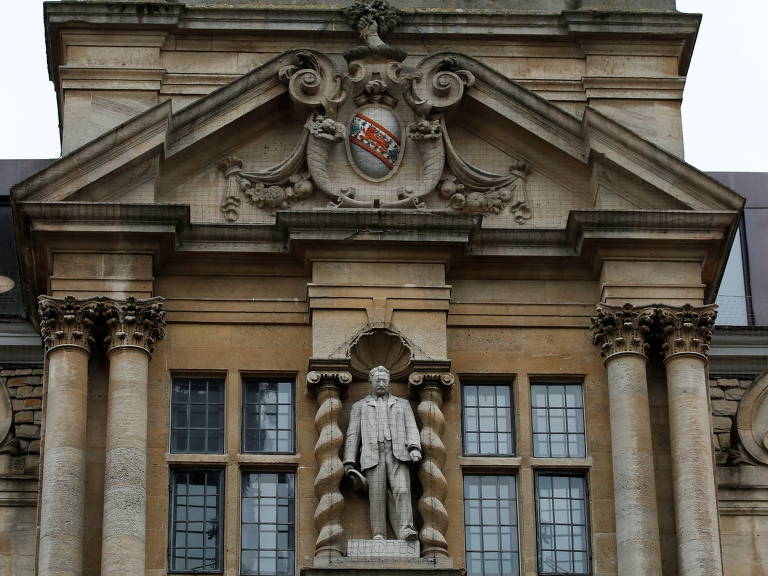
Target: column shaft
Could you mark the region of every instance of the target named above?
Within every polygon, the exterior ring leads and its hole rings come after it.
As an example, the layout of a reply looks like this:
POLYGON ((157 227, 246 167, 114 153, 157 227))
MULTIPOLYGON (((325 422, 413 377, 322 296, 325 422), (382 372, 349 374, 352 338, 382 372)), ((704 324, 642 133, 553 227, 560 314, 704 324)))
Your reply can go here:
POLYGON ((679 569, 681 576, 722 576, 722 571, 718 510, 711 439, 711 430, 705 355, 687 353, 670 355, 666 361, 675 508, 679 569))
POLYGON ((143 576, 145 569, 146 497, 147 441, 147 393, 149 352, 143 348, 134 346, 120 346, 112 349, 109 354, 109 384, 102 545, 102 576, 143 576))
POLYGON ((609 393, 617 551, 618 571, 621 576, 630 575, 661 574, 660 543, 649 409, 646 373, 646 359, 641 353, 615 354, 606 360, 609 393))
POLYGON ((74 346, 59 346, 48 351, 48 366, 40 524, 39 557, 39 576, 78 576, 82 574, 83 564, 83 528, 85 493, 85 468, 86 418, 89 351, 83 348, 74 346))

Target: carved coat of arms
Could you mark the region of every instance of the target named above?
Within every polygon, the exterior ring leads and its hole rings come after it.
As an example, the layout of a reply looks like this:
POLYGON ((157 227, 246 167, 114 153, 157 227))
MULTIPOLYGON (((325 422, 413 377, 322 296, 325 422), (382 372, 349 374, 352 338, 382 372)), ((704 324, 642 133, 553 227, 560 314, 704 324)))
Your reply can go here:
POLYGON ((402 133, 399 120, 393 111, 383 106, 372 105, 358 109, 352 117, 348 129, 348 150, 350 159, 354 166, 364 177, 374 180, 382 180, 392 175, 399 163, 403 148, 402 133))

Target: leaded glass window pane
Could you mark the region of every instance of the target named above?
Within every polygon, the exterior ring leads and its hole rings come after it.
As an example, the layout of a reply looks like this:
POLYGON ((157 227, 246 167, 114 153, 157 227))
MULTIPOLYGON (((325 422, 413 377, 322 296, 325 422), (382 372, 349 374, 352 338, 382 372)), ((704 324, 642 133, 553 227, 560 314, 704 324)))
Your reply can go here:
POLYGON ((248 472, 242 474, 241 502, 241 574, 257 576, 293 576, 295 561, 295 507, 294 475, 290 473, 264 473, 248 472))
POLYGON ((224 381, 220 379, 194 378, 174 378, 172 385, 171 430, 171 443, 170 452, 175 453, 224 453, 224 381))
POLYGON ((511 388, 508 384, 496 383, 471 384, 467 383, 462 386, 463 396, 464 455, 501 456, 510 456, 515 454, 512 408, 511 388))
POLYGON ((586 441, 584 421, 584 408, 581 384, 534 384, 531 389, 533 445, 533 456, 538 457, 586 457, 586 441))
POLYGON ((517 576, 519 572, 518 518, 516 496, 516 477, 508 475, 497 476, 489 475, 466 475, 464 479, 464 506, 466 563, 468 576, 517 576))
POLYGON ((222 572, 222 533, 223 525, 222 512, 223 472, 219 470, 178 470, 171 473, 171 515, 169 545, 169 564, 171 571, 190 573, 222 572))
POLYGON ((278 453, 294 453, 294 385, 293 381, 259 380, 244 380, 243 409, 243 452, 278 453))
POLYGON ((539 556, 539 574, 545 575, 556 574, 588 574, 590 570, 589 547, 589 532, 587 512, 586 480, 583 476, 563 475, 539 473, 536 477, 536 501, 539 556))

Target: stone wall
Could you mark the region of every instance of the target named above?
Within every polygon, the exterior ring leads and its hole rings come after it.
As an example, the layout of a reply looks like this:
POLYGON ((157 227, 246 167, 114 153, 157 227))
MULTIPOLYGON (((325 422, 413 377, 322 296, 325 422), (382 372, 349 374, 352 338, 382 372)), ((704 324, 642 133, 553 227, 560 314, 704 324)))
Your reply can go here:
POLYGON ((753 384, 753 380, 741 380, 734 378, 716 378, 710 380, 710 393, 712 414, 713 442, 717 465, 727 464, 731 448, 735 446, 736 440, 735 436, 736 432, 735 426, 736 414, 740 401, 748 388, 753 384))
MULTIPOLYGON (((39 368, 0 369, 0 393, 7 393, 10 404, 12 422, 5 438, 0 438, 0 574, 11 576, 33 576, 35 572, 35 540, 37 519, 38 467, 42 418, 43 370, 39 368)), ((10 417, 6 412, 2 417, 10 417)))
POLYGON ((11 442, 15 442, 15 451, 19 454, 40 454, 40 437, 42 420, 43 370, 38 368, 24 368, 22 369, 10 369, 0 370, 0 386, 6 387, 11 402, 13 414, 13 423, 9 435, 11 442))

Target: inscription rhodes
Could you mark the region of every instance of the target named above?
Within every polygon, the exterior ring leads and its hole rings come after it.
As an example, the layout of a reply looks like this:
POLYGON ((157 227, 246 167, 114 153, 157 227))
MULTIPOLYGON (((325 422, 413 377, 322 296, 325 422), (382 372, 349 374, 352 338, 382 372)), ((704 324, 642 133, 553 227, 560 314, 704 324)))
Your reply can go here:
POLYGON ((393 540, 375 539, 349 539, 347 545, 347 558, 369 559, 386 557, 392 559, 415 558, 419 558, 420 554, 420 545, 418 541, 393 540))

